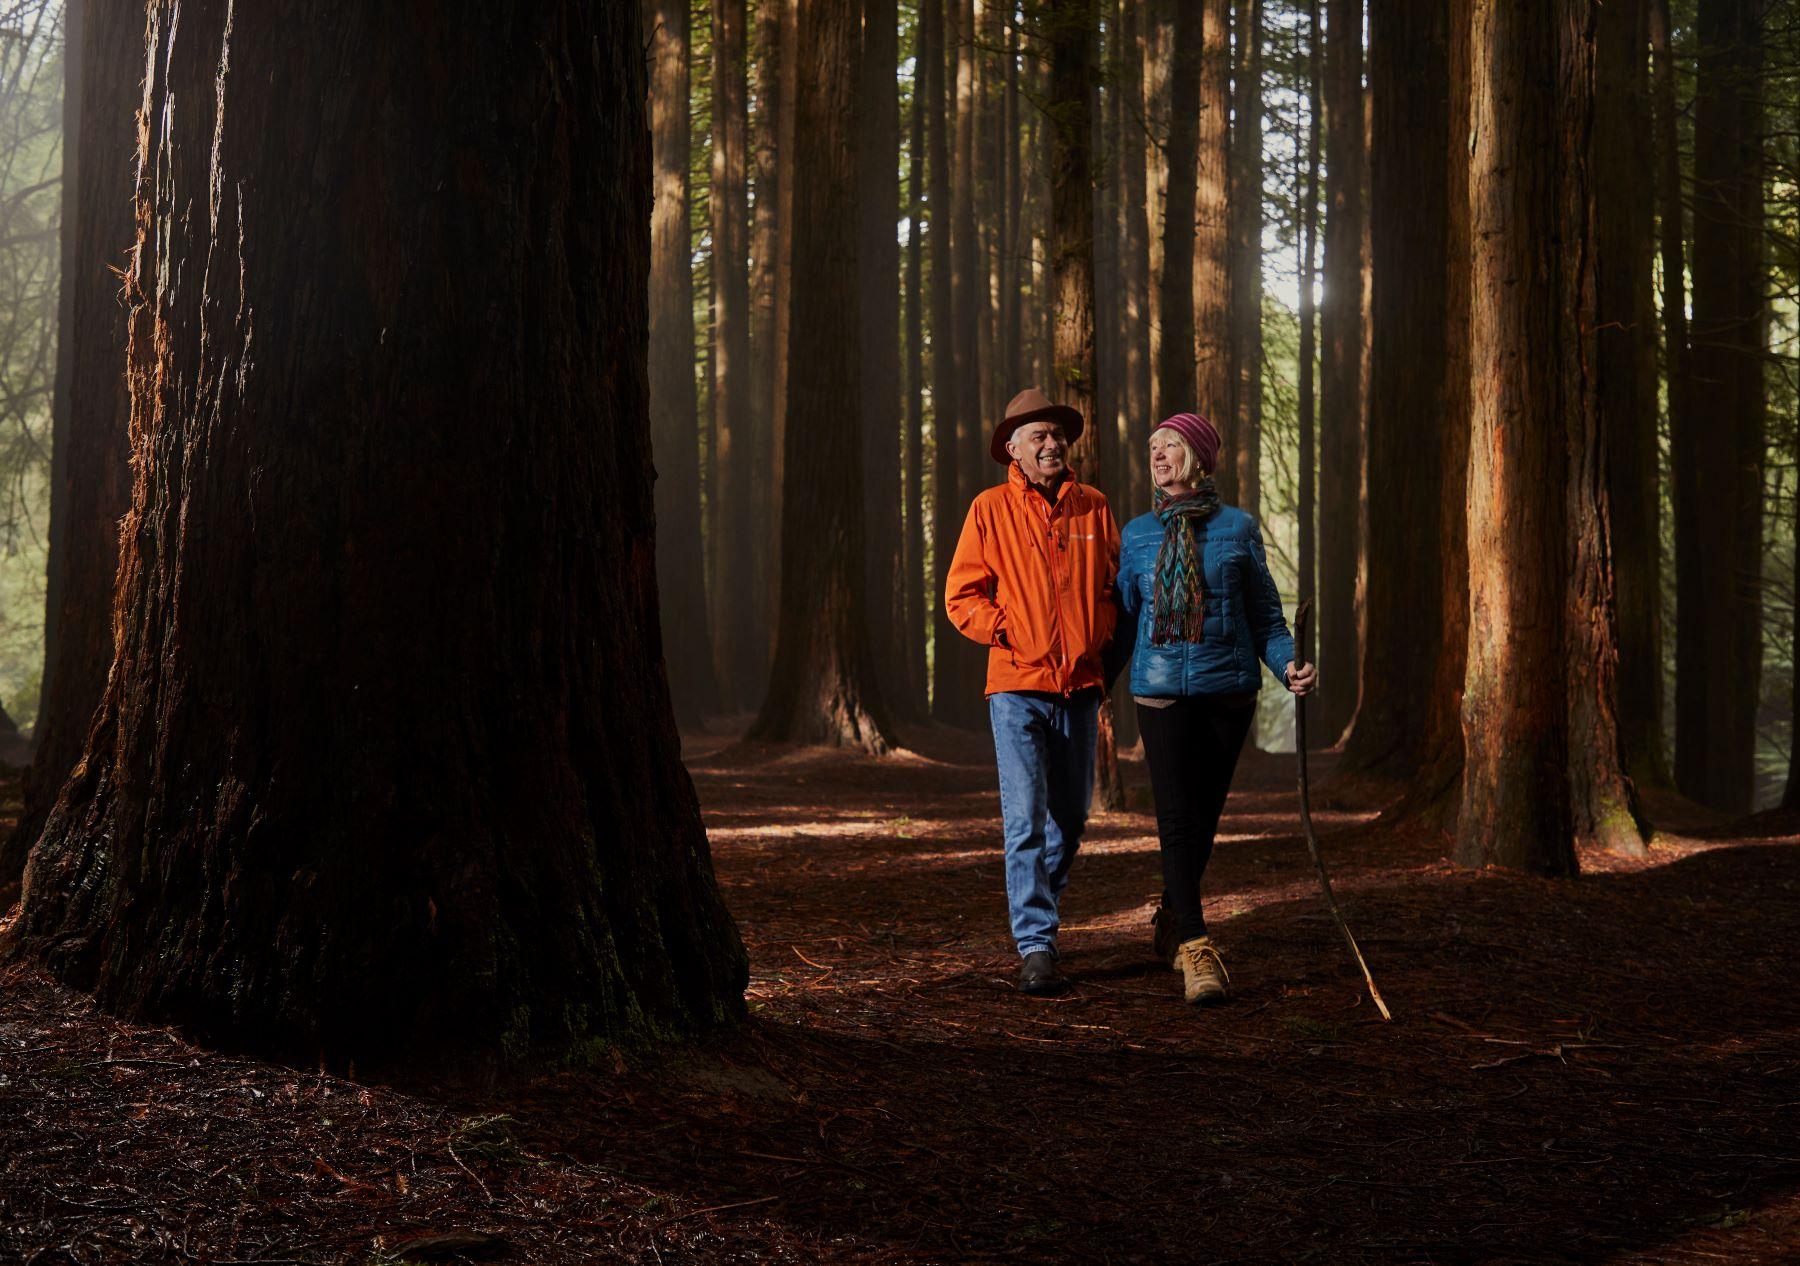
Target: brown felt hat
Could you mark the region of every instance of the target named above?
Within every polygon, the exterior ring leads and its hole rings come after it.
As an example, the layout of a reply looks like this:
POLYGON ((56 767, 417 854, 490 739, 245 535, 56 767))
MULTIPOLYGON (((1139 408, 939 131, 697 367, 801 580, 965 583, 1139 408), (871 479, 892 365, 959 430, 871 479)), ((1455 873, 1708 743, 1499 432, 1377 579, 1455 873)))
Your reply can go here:
POLYGON ((997 463, 1007 466, 1012 460, 1006 450, 1006 445, 1017 428, 1025 423, 1042 419, 1056 420, 1063 425, 1066 439, 1072 443, 1080 437, 1084 428, 1084 418, 1074 407, 1052 403, 1038 388, 1031 387, 1017 394, 1007 405, 1003 419, 994 431, 990 446, 990 454, 997 463))

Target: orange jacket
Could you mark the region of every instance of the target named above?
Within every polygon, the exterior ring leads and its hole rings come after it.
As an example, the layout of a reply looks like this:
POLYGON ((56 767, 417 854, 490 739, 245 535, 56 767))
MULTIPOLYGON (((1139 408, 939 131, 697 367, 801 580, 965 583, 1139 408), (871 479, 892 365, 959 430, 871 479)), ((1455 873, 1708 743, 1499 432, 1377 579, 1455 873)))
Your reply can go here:
POLYGON ((989 648, 986 692, 1041 691, 1066 695, 1086 687, 1103 685, 1102 654, 1118 620, 1114 596, 1121 537, 1105 496, 1067 476, 1058 488, 1054 507, 1029 485, 1015 462, 1005 484, 982 491, 972 504, 947 573, 945 611, 958 631, 989 648))

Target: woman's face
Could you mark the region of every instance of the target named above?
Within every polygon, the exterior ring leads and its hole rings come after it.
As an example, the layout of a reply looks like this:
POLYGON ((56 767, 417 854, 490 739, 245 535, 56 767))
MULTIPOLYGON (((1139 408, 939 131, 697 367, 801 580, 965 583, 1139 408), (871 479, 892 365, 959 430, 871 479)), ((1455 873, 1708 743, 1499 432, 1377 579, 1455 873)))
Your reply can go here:
POLYGON ((1164 429, 1153 434, 1149 446, 1151 474, 1156 487, 1167 493, 1173 494, 1192 490, 1191 478, 1184 478, 1182 473, 1185 466, 1191 470, 1193 464, 1186 443, 1171 431, 1164 429))

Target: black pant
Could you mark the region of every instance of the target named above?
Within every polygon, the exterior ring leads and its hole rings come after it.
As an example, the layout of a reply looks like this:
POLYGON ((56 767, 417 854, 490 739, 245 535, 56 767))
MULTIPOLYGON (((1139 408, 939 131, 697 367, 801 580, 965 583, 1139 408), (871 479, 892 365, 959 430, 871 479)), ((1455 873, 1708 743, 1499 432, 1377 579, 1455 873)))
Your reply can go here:
POLYGON ((1137 706, 1137 717, 1156 807, 1164 885, 1163 906, 1174 918, 1178 942, 1207 935, 1200 894, 1201 878, 1212 853, 1217 826, 1239 756, 1255 714, 1255 697, 1199 695, 1182 698, 1166 707, 1137 706))

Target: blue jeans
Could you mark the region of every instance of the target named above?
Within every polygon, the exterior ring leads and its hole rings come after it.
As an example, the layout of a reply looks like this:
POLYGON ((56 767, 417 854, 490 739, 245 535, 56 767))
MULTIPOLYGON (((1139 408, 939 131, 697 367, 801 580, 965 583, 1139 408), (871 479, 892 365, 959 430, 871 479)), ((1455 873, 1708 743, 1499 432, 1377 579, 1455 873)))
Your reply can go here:
POLYGON ((1000 692, 987 697, 995 742, 1004 836, 1005 878, 1012 931, 1021 956, 1043 950, 1055 953, 1059 925, 1058 904, 1079 846, 1091 800, 1095 767, 1099 690, 1088 688, 1068 698, 1038 693, 1000 692))

